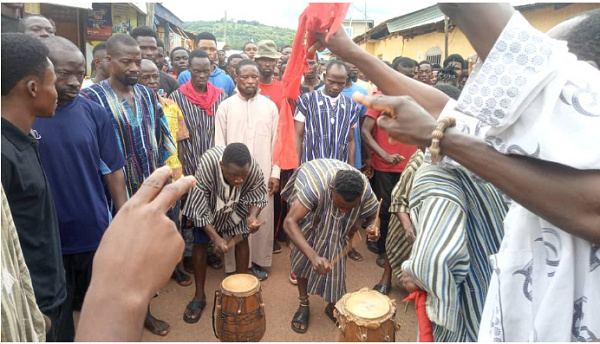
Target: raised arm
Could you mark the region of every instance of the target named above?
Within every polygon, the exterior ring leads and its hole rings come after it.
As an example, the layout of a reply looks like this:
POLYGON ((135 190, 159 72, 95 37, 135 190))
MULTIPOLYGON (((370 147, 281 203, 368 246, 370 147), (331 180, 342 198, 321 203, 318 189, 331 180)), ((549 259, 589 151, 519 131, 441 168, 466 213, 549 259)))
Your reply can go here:
MULTIPOLYGON (((596 244, 600 243, 600 170, 579 170, 554 163, 520 156, 501 154, 481 140, 464 134, 455 129, 448 129, 440 142, 441 153, 450 157, 482 178, 490 182, 528 210, 563 230, 596 244)), ((427 147, 431 145, 431 134, 436 126, 436 120, 410 98, 404 97, 365 97, 361 95, 354 97, 357 101, 381 111, 390 112, 392 116, 383 116, 378 119, 378 125, 388 132, 389 136, 404 143, 427 147)))
POLYGON ((507 3, 441 3, 437 6, 449 17, 451 21, 457 25, 465 35, 481 59, 485 60, 492 48, 498 38, 514 12, 513 7, 507 3))
POLYGON ((343 28, 341 28, 330 37, 329 42, 325 43, 323 34, 315 34, 319 39, 320 46, 314 48, 326 47, 343 60, 353 64, 366 75, 369 80, 376 84, 379 90, 388 95, 408 95, 413 98, 430 113, 436 117, 440 114, 449 98, 448 96, 435 88, 391 70, 385 63, 362 49, 352 41, 343 28))

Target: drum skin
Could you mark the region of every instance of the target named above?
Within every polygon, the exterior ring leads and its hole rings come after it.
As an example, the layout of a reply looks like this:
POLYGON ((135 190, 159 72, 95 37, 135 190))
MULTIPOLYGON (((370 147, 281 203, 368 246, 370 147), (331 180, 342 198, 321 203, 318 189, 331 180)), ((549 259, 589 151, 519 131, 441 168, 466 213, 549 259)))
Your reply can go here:
POLYGON ((395 334, 399 326, 394 319, 396 309, 394 301, 376 291, 371 290, 367 288, 364 288, 359 291, 347 294, 338 301, 335 306, 334 314, 337 319, 340 334, 338 340, 340 342, 395 342, 395 334))
POLYGON ((225 342, 237 342, 260 341, 266 330, 266 324, 265 309, 260 288, 260 282, 253 275, 240 274, 230 276, 225 279, 221 285, 221 290, 216 292, 216 298, 217 300, 215 312, 213 316, 216 321, 216 334, 220 341, 225 342))

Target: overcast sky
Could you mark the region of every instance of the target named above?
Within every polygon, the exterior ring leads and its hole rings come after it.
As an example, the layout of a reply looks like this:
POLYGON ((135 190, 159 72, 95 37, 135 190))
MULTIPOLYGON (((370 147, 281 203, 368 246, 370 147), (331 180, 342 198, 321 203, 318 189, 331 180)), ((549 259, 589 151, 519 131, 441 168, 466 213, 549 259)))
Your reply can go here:
MULTIPOLYGON (((183 1, 179 0, 166 0, 161 3, 184 21, 207 20, 219 20, 224 17, 226 10, 228 19, 253 21, 254 20, 267 25, 284 27, 296 29, 298 24, 298 17, 307 6, 309 1, 299 1, 281 0, 277 1, 267 0, 244 1, 220 0, 183 1)), ((376 25, 388 19, 424 8, 433 5, 435 1, 426 0, 422 1, 418 0, 413 1, 371 0, 366 3, 367 18, 374 20, 376 25)), ((364 19, 365 2, 353 2, 346 17, 354 19, 364 19)))

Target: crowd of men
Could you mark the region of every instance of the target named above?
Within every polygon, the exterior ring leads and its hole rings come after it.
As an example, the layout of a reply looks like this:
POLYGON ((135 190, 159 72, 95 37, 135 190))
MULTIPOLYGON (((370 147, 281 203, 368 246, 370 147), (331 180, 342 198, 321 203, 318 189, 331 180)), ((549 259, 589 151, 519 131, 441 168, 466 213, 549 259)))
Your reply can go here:
POLYGON ((335 322, 334 305, 346 292, 346 257, 360 262, 364 258, 351 247, 356 231, 367 231, 366 244, 384 273, 372 288, 387 296, 395 274, 408 292, 423 290, 427 295, 427 314, 435 341, 590 341, 600 337, 600 197, 600 160, 598 84, 600 10, 583 13, 544 34, 531 27, 511 6, 496 4, 444 4, 439 7, 462 29, 477 53, 467 59, 452 53, 440 65, 399 56, 390 63, 379 60, 363 51, 340 29, 327 40, 316 32, 317 48, 328 48, 334 55, 326 62, 309 58, 297 99, 287 99, 282 78, 293 50, 288 45, 279 49, 272 40, 246 43, 242 54, 225 55, 211 32, 198 33, 193 52, 177 46, 169 52, 152 27, 139 26, 127 34, 116 34, 93 48, 93 72, 87 79, 85 57, 74 43, 56 35, 51 20, 37 14, 19 20, 13 33, 2 33, 2 340, 74 341, 73 310, 83 311, 76 338, 99 340, 139 340, 142 326, 162 337, 170 331, 170 324, 151 315, 150 300, 169 276, 182 286, 196 285, 194 296, 182 310, 184 322, 198 323, 208 302, 204 289, 208 266, 230 273, 251 273, 263 282, 283 241, 292 241, 289 281, 298 286, 299 308, 291 318, 291 330, 304 334, 310 326, 310 295, 320 296, 328 303, 325 313, 335 322), (280 169, 275 154, 281 109, 286 102, 292 103, 298 169, 280 169), (139 239, 134 230, 144 223, 156 237, 139 239), (108 285, 124 294, 106 302, 108 285), (141 269, 151 259, 162 260, 157 267, 141 269), (121 302, 123 297, 135 295, 135 302, 121 302), (137 241, 129 247, 121 239, 137 241))

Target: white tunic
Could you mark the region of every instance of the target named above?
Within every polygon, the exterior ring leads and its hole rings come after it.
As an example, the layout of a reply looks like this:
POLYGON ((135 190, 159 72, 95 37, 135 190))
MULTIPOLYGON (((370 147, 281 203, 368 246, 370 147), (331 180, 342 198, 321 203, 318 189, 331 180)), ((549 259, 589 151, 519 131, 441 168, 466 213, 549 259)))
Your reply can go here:
MULTIPOLYGON (((260 166, 264 175, 267 189, 269 178, 280 178, 280 168, 273 163, 273 155, 279 117, 279 113, 275 104, 257 91, 257 95, 247 100, 238 92, 222 102, 217 111, 215 121, 215 146, 223 146, 237 142, 243 143, 248 146, 249 151, 260 166)), ((259 221, 267 221, 257 232, 249 236, 250 254, 250 263, 254 262, 263 267, 270 267, 272 263, 274 232, 274 210, 273 195, 268 197, 268 205, 260 212, 259 221)), ((235 259, 234 250, 230 250, 225 256, 225 272, 235 272, 235 259)))
MULTIPOLYGON (((476 66, 458 101, 448 102, 441 116, 456 116, 459 129, 483 139, 501 153, 522 155, 558 163, 582 170, 600 170, 600 72, 584 62, 578 62, 573 54, 569 53, 565 42, 553 40, 531 27, 521 14, 516 11, 495 44, 484 64, 476 66)), ((494 269, 480 325, 478 341, 587 341, 600 337, 600 254, 598 246, 564 231, 532 213, 517 203, 513 203, 505 219, 505 235, 499 253, 490 257, 494 269)), ((449 158, 444 163, 453 163, 449 158)))

